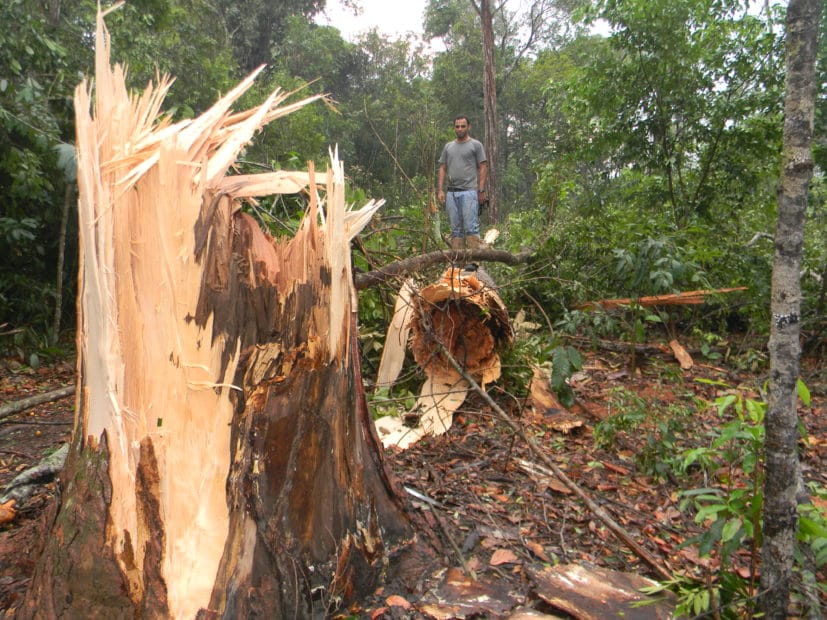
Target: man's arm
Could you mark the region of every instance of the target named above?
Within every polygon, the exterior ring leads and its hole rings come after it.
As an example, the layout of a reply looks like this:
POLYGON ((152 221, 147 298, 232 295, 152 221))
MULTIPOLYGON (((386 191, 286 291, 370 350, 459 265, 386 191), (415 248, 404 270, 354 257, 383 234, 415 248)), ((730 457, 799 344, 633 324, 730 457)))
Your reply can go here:
POLYGON ((442 163, 439 167, 438 173, 437 192, 437 198, 440 204, 445 202, 445 191, 444 186, 446 171, 446 164, 442 163))
POLYGON ((487 202, 488 198, 487 189, 488 164, 487 161, 479 162, 478 169, 479 175, 478 198, 478 203, 481 205, 487 202))
POLYGON ((478 168, 479 179, 479 183, 478 190, 483 191, 487 188, 488 165, 488 161, 484 161, 479 163, 478 168))

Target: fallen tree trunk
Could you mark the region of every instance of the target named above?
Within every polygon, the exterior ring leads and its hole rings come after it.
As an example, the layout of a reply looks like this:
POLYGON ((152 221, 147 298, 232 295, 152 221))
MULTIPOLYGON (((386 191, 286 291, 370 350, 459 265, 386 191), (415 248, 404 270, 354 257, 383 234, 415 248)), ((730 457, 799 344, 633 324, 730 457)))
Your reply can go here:
POLYGON ((16 414, 41 404, 47 403, 73 395, 76 391, 76 386, 72 385, 61 388, 14 401, 0 406, 0 419, 16 414))
POLYGON ((343 166, 335 158, 324 178, 325 202, 317 196, 313 169, 306 174, 311 201, 299 231, 292 240, 273 241, 239 207, 236 198, 294 190, 297 174, 285 173, 248 180, 225 176, 239 151, 262 125, 314 99, 284 106, 285 93, 275 92, 259 108, 235 115, 229 107, 251 86, 255 73, 199 118, 174 124, 158 114, 169 80, 130 98, 121 67, 110 68, 106 30, 98 18, 94 115, 87 83, 76 90, 80 242, 78 403, 73 439, 62 478, 63 498, 48 521, 51 530, 18 618, 139 617, 190 618, 306 617, 326 615, 354 598, 372 593, 387 571, 390 557, 409 546, 413 531, 387 475, 365 403, 357 354, 349 243, 380 205, 372 202, 356 212, 345 211, 343 166))
POLYGON ((466 270, 452 267, 446 270, 437 282, 416 290, 409 279, 400 290, 392 322, 388 331, 376 383, 378 387, 390 386, 395 382, 402 367, 409 334, 411 353, 426 377, 412 415, 418 418, 417 426, 410 428, 400 418, 388 417, 377 420, 377 428, 384 445, 404 448, 427 435, 441 435, 451 427, 453 414, 464 401, 469 385, 435 345, 444 342, 449 355, 462 360, 463 370, 484 384, 497 380, 501 373, 500 348, 513 340, 513 332, 507 311, 490 276, 483 269, 466 270))
POLYGON ((442 264, 449 264, 461 261, 480 261, 499 262, 510 265, 516 265, 526 262, 533 254, 527 251, 514 254, 503 250, 487 249, 477 249, 475 250, 449 250, 431 252, 390 263, 377 270, 356 274, 354 280, 356 290, 362 290, 383 283, 391 279, 416 273, 426 268, 442 264))
POLYGON ((51 480, 62 471, 69 448, 68 444, 63 444, 60 448, 44 458, 36 465, 25 470, 13 478, 0 495, 0 504, 4 504, 10 500, 14 500, 17 505, 22 505, 32 496, 39 486, 51 480))

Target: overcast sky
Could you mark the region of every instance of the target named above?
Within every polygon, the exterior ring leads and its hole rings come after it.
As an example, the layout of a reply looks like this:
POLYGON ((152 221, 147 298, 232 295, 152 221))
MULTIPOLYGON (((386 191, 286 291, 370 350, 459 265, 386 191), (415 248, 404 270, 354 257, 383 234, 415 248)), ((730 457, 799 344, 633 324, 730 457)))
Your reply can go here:
POLYGON ((344 39, 353 41, 362 33, 375 27, 382 33, 392 37, 400 36, 410 31, 420 34, 422 30, 422 17, 427 0, 405 0, 401 1, 385 0, 358 0, 363 9, 361 15, 357 17, 342 7, 340 0, 328 0, 325 14, 318 17, 316 22, 333 26, 340 30, 344 39))

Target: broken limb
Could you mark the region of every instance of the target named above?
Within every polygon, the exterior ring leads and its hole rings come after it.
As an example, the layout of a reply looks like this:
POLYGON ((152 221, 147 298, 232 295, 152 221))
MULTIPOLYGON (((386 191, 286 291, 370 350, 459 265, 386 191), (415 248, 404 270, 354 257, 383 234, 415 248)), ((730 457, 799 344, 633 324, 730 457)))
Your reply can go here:
POLYGON ((437 341, 437 346, 441 349, 443 354, 455 369, 487 403, 501 420, 514 430, 526 443, 535 455, 553 474, 579 497, 592 512, 596 516, 643 561, 651 567, 661 580, 672 580, 672 575, 664 568, 642 547, 601 507, 597 504, 549 458, 525 432, 523 428, 518 424, 501 408, 497 404, 461 366, 442 343, 437 341))
POLYGON ((0 419, 7 417, 43 403, 51 402, 74 394, 76 390, 75 384, 66 387, 22 399, 0 406, 0 419))
POLYGON ((354 275, 354 285, 357 290, 362 290, 383 283, 389 279, 414 273, 426 268, 443 263, 450 263, 457 260, 470 262, 474 260, 499 262, 510 265, 525 263, 532 256, 532 252, 526 251, 515 254, 502 250, 484 249, 454 251, 441 250, 408 258, 391 263, 379 269, 354 275))

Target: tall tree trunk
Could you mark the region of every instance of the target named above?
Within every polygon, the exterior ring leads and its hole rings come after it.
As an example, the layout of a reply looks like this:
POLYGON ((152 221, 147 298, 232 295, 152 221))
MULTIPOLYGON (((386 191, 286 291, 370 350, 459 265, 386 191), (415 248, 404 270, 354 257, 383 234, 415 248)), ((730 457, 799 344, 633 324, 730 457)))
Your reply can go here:
POLYGON ((480 17, 483 39, 483 85, 485 138, 484 143, 489 166, 488 179, 488 209, 490 222, 495 223, 499 221, 499 200, 501 193, 499 185, 499 166, 500 162, 499 151, 499 136, 497 110, 495 47, 493 24, 493 16, 491 8, 491 0, 471 1, 480 17))
POLYGON ((787 618, 797 526, 797 495, 800 473, 797 449, 796 383, 799 375, 800 341, 800 269, 808 186, 813 170, 812 147, 815 97, 815 65, 821 0, 789 0, 786 24, 786 85, 783 165, 778 205, 778 220, 776 229, 771 308, 773 318, 770 340, 770 382, 769 405, 766 421, 766 473, 764 493, 764 537, 762 549, 761 607, 769 619, 787 618))
POLYGON ((80 242, 79 379, 75 433, 62 480, 63 491, 20 618, 263 618, 321 616, 352 598, 372 592, 396 549, 406 548, 413 532, 382 465, 380 448, 367 413, 355 345, 354 296, 348 244, 380 205, 371 202, 359 211, 345 212, 343 167, 335 158, 326 178, 326 201, 319 203, 313 172, 226 177, 239 151, 262 125, 312 100, 281 106, 285 96, 276 91, 261 107, 234 115, 228 109, 252 84, 252 75, 199 118, 173 125, 158 114, 169 81, 129 99, 121 67, 110 68, 106 29, 98 18, 94 115, 87 83, 76 90, 80 242), (290 241, 274 241, 237 208, 239 199, 301 189, 309 186, 311 202, 299 232, 290 241))

